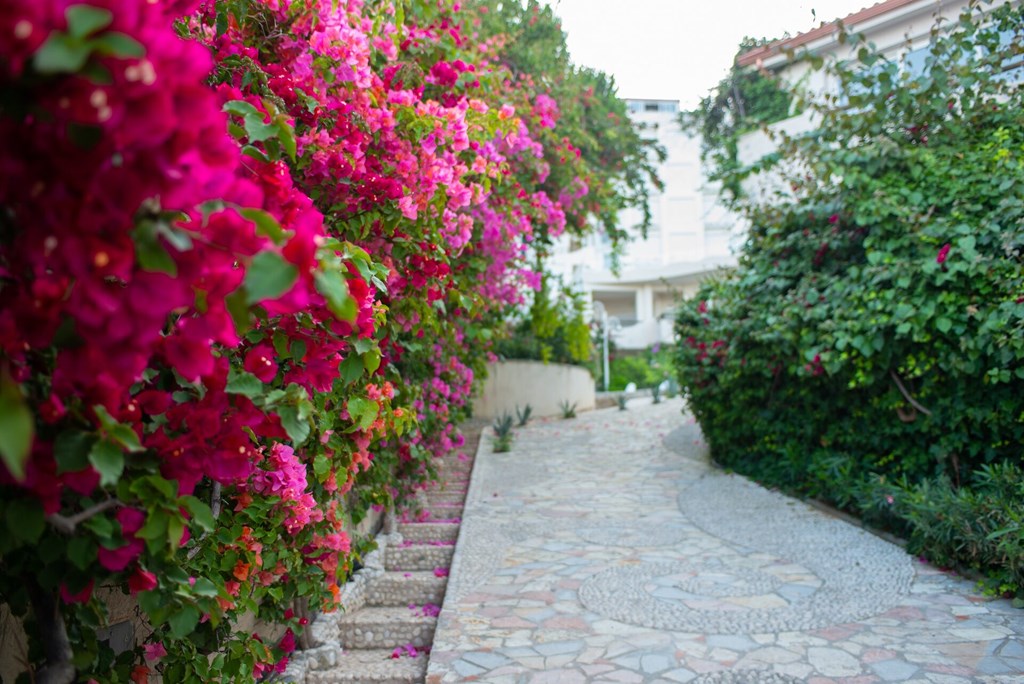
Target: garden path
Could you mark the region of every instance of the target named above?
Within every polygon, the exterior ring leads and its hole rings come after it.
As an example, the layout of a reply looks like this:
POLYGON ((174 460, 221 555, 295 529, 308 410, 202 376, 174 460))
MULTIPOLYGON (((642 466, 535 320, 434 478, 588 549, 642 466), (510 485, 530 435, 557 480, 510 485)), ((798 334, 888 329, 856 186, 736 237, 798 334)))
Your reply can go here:
POLYGON ((428 669, 427 684, 469 681, 516 684, 607 682, 744 682, 991 684, 1024 681, 1024 612, 976 593, 972 583, 916 560, 896 546, 856 526, 710 465, 697 427, 677 398, 653 406, 648 399, 635 399, 626 411, 610 409, 587 413, 574 420, 548 419, 519 430, 511 453, 493 454, 485 437, 476 462, 450 578, 428 669))

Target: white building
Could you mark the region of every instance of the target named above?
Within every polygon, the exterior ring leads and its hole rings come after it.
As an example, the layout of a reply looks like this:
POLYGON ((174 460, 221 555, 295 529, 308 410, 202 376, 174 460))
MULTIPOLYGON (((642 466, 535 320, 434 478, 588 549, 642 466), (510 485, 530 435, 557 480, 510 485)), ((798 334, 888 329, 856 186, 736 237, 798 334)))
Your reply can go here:
MULTIPOLYGON (((736 264, 730 248, 737 239, 734 217, 718 204, 718 190, 706 184, 701 164, 699 140, 683 132, 679 120, 679 102, 674 100, 626 100, 631 118, 667 151, 668 157, 657 169, 665 189, 651 195, 652 224, 646 239, 629 242, 620 261, 619 276, 612 274, 610 244, 597 235, 581 244, 565 240, 558 245, 552 259, 553 269, 604 307, 615 329, 613 338, 619 349, 640 350, 658 343, 671 343, 673 339, 673 311, 678 298, 693 294, 702 278, 718 268, 736 264)), ((640 210, 629 210, 620 216, 621 225, 628 227, 639 225, 642 219, 640 210)))
MULTIPOLYGON (((811 98, 820 93, 834 93, 838 87, 822 70, 813 70, 806 60, 794 60, 793 56, 814 56, 832 60, 856 60, 857 44, 840 42, 840 23, 851 33, 860 34, 884 56, 893 61, 903 59, 904 68, 912 71, 923 69, 928 54, 931 31, 937 26, 954 26, 963 10, 970 4, 967 0, 885 0, 838 20, 822 24, 818 27, 790 38, 779 40, 739 55, 736 62, 739 67, 755 68, 774 73, 791 88, 811 98)), ((812 116, 806 112, 769 126, 769 133, 758 131, 742 136, 738 145, 738 157, 741 164, 752 164, 775 149, 771 133, 782 131, 791 136, 810 131, 814 125, 812 116)), ((753 193, 779 189, 769 176, 750 180, 745 186, 746 191, 753 193)), ((997 0, 989 5, 981 4, 981 9, 987 11, 1006 4, 1006 0, 997 0)))

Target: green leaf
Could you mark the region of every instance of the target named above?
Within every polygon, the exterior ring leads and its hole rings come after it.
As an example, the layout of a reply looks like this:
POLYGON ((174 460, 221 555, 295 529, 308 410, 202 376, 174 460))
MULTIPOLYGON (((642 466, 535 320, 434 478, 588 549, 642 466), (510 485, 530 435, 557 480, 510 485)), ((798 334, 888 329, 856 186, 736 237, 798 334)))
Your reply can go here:
POLYGON ((936 326, 939 331, 943 333, 947 333, 952 327, 952 321, 945 317, 939 317, 936 321, 936 326))
POLYGON ((258 234, 268 237, 276 244, 280 245, 291 235, 291 231, 284 231, 276 218, 264 210, 252 208, 239 209, 239 213, 244 217, 252 221, 256 226, 258 234))
POLYGON ((228 381, 225 389, 226 393, 243 395, 251 399, 261 396, 265 390, 265 386, 263 382, 253 374, 232 368, 229 372, 228 381))
POLYGON ((131 234, 135 244, 137 261, 142 270, 153 272, 163 272, 173 277, 177 277, 177 265, 163 244, 158 238, 155 223, 146 220, 138 226, 131 234))
POLYGON ((90 41, 96 51, 102 54, 123 58, 141 58, 145 56, 146 50, 144 46, 132 37, 123 33, 113 31, 108 32, 90 41))
POLYGON ((128 451, 132 453, 138 453, 145 450, 139 440, 137 433, 130 426, 123 424, 118 424, 108 429, 108 435, 128 451))
POLYGON ((68 24, 68 33, 75 38, 84 38, 110 25, 113 19, 113 14, 108 10, 84 4, 68 6, 64 13, 68 24))
POLYGON ((154 223, 157 234, 162 237, 173 247, 180 252, 191 250, 193 247, 193 242, 191 236, 185 231, 166 220, 161 220, 154 223))
POLYGON ((322 453, 318 453, 314 459, 313 464, 313 470, 318 479, 322 481, 330 471, 330 460, 322 453))
POLYGON ((308 420, 304 419, 300 417, 300 410, 297 406, 291 405, 279 406, 276 411, 280 419, 282 424, 294 446, 297 447, 306 441, 310 433, 311 429, 308 420))
POLYGON ((364 430, 369 428, 377 417, 379 410, 379 405, 375 402, 371 400, 358 397, 353 397, 348 400, 347 406, 348 411, 353 420, 360 428, 364 430))
POLYGON ((87 569, 96 558, 97 548, 96 543, 87 537, 77 536, 69 540, 67 553, 69 559, 78 569, 83 570, 87 569))
POLYGON ((41 503, 34 499, 19 498, 9 502, 4 514, 6 521, 7 528, 13 536, 25 542, 32 544, 37 542, 45 529, 45 522, 44 513, 41 503))
POLYGON ((225 112, 243 117, 248 116, 261 116, 261 114, 255 106, 248 102, 241 100, 233 100, 225 103, 221 109, 225 112))
POLYGON ((363 375, 365 366, 360 357, 350 356, 342 362, 340 368, 341 376, 345 383, 350 384, 358 380, 363 375))
POLYGON ((93 406, 93 410, 100 421, 102 427, 109 437, 129 451, 135 453, 145 451, 139 440, 138 436, 130 426, 120 423, 113 418, 104 406, 98 404, 93 406))
POLYGON ((327 300, 328 306, 335 315, 343 321, 354 322, 358 316, 358 306, 349 293, 346 281, 338 271, 321 269, 315 273, 314 278, 317 289, 327 300))
POLYGON ((20 388, 9 372, 9 368, 5 365, 0 368, 0 458, 15 479, 22 480, 25 474, 24 467, 28 459, 34 437, 34 419, 20 388))
POLYGON ((152 549, 158 549, 163 545, 165 536, 167 535, 169 518, 166 512, 158 510, 149 514, 144 525, 135 533, 137 537, 154 543, 150 545, 152 549))
POLYGON ((194 496, 185 496, 180 499, 192 518, 193 522, 199 526, 203 530, 208 532, 213 530, 216 523, 211 507, 201 500, 194 496))
POLYGON ((79 431, 65 431, 58 435, 54 444, 54 454, 58 468, 58 474, 79 471, 89 466, 89 453, 95 441, 95 435, 79 431))
POLYGON ((382 360, 382 354, 380 350, 375 348, 362 355, 363 364, 367 372, 371 374, 375 373, 380 367, 382 360))
POLYGON ((218 592, 216 586, 208 578, 200 577, 195 582, 190 589, 193 594, 200 596, 213 598, 218 596, 218 592))
POLYGON ((177 638, 183 638, 192 633, 196 626, 200 617, 200 613, 197 607, 190 605, 186 605, 170 615, 167 621, 172 635, 177 638))
POLYGON ((118 445, 105 439, 96 443, 90 451, 88 457, 89 461, 101 476, 101 486, 116 484, 123 472, 125 466, 124 453, 118 445))
POLYGON ((33 56, 33 65, 38 73, 45 74, 76 73, 84 67, 91 53, 90 47, 79 40, 66 35, 54 32, 50 35, 33 56))
POLYGON ((251 315, 248 303, 248 294, 244 286, 241 286, 225 297, 225 304, 233 320, 237 332, 240 336, 245 334, 249 329, 251 325, 251 315))
POLYGON ((293 128, 282 120, 278 122, 278 137, 282 147, 290 160, 295 161, 296 157, 297 148, 295 136, 293 128))
POLYGON ((263 251, 254 256, 246 272, 244 284, 247 295, 247 303, 252 304, 278 298, 290 289, 298 279, 298 269, 292 264, 288 262, 278 253, 269 251, 263 251))

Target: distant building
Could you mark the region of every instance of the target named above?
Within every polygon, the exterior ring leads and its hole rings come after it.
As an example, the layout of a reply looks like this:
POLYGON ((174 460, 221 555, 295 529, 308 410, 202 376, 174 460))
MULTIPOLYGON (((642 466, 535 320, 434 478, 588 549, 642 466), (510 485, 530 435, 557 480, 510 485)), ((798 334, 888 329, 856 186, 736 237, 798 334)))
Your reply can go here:
MULTIPOLYGON (((665 189, 651 195, 652 224, 646 239, 631 242, 622 257, 618 276, 611 274, 611 244, 600 236, 593 236, 583 243, 562 240, 551 259, 554 270, 602 305, 615 324, 614 340, 619 349, 636 350, 673 341, 673 310, 679 297, 693 294, 702 278, 719 267, 736 264, 730 248, 737 238, 734 217, 718 204, 718 189, 706 183, 700 159, 700 141, 682 131, 679 121, 679 103, 675 100, 649 100, 627 99, 627 106, 631 117, 651 137, 666 149, 669 157, 657 168, 665 189)), ((641 224, 642 216, 639 210, 629 210, 620 216, 621 225, 628 227, 641 224)))

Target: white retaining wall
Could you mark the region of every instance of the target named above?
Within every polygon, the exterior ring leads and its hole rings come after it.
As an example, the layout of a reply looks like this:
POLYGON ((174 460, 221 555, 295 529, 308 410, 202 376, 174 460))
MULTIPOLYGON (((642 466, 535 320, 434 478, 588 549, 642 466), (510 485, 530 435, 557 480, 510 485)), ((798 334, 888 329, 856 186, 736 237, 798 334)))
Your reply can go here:
POLYGON ((488 376, 479 395, 474 401, 474 415, 480 418, 491 419, 506 413, 515 416, 516 407, 524 408, 528 403, 532 409, 532 417, 558 416, 562 414, 560 403, 567 401, 571 404, 575 403, 577 411, 591 410, 595 408, 595 383, 589 371, 579 366, 516 360, 494 362, 488 366, 488 376))

